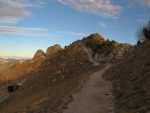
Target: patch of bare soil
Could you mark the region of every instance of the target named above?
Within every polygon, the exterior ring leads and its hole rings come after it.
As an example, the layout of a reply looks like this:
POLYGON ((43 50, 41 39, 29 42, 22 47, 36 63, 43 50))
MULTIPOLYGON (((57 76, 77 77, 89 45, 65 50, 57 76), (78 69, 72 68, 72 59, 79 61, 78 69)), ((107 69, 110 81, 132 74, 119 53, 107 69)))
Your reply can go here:
POLYGON ((74 101, 73 101, 69 104, 67 109, 65 109, 63 113, 109 113, 113 112, 113 104, 111 92, 111 86, 102 78, 103 74, 106 70, 110 68, 110 65, 108 65, 102 69, 101 70, 90 75, 90 76, 87 82, 83 87, 81 91, 75 96, 74 97, 74 101))

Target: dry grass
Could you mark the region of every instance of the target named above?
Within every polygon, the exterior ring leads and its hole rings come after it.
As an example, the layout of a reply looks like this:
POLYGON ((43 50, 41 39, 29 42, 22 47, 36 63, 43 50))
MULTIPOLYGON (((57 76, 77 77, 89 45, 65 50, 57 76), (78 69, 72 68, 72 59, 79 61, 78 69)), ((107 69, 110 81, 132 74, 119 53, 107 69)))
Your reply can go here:
POLYGON ((108 70, 105 74, 104 78, 112 82, 113 88, 113 92, 115 100, 115 103, 116 113, 145 113, 150 110, 150 66, 150 41, 147 41, 145 42, 139 46, 134 48, 130 55, 120 61, 116 64, 113 65, 111 69, 108 70))
POLYGON ((46 112, 55 113, 61 113, 61 112, 72 99, 73 95, 78 92, 86 81, 88 77, 88 75, 94 71, 99 69, 102 66, 97 67, 93 67, 91 62, 90 63, 86 54, 79 43, 74 43, 65 49, 60 51, 52 56, 43 61, 41 65, 35 70, 30 73, 28 79, 24 85, 16 92, 11 95, 7 100, 3 101, 0 105, 0 113, 48 113, 46 112))

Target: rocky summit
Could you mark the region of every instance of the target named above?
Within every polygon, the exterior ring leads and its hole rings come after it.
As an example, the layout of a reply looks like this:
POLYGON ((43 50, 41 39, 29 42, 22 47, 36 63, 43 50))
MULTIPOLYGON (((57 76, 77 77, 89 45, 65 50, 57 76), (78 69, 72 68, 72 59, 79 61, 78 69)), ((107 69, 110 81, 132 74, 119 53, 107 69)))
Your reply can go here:
POLYGON ((127 55, 131 50, 132 52, 132 48, 133 46, 129 44, 123 43, 119 43, 113 40, 111 41, 102 37, 102 36, 96 33, 97 34, 91 34, 90 36, 84 37, 84 39, 82 41, 83 44, 87 47, 89 51, 92 55, 95 60, 99 62, 114 62, 119 59, 121 59, 127 55))
POLYGON ((63 49, 62 48, 59 44, 56 44, 56 45, 48 47, 47 51, 46 52, 46 56, 49 57, 53 56, 54 54, 63 49))
POLYGON ((43 50, 40 49, 38 50, 37 51, 34 55, 33 59, 36 59, 40 57, 45 57, 45 54, 43 50))

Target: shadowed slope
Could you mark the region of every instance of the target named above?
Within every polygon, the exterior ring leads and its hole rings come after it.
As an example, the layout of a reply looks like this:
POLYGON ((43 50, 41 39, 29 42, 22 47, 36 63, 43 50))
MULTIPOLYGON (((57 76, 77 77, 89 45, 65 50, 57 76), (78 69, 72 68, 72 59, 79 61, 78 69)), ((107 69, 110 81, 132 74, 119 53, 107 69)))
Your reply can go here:
POLYGON ((116 101, 115 102, 116 113, 147 113, 150 109, 150 65, 150 41, 145 41, 145 42, 141 44, 141 45, 134 48, 134 49, 129 56, 116 64, 105 74, 105 78, 113 83, 113 90, 114 96, 116 101))

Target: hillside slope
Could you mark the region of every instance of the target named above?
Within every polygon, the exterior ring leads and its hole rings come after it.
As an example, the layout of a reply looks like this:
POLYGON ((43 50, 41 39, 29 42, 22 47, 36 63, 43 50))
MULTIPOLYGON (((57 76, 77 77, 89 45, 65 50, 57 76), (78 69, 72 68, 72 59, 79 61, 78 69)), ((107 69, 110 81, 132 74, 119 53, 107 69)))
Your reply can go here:
POLYGON ((148 111, 150 111, 150 70, 150 53, 150 41, 145 41, 145 42, 138 46, 134 48, 130 55, 116 64, 109 70, 106 72, 104 77, 108 80, 112 82, 113 88, 113 93, 116 101, 115 102, 116 113, 148 113, 148 111))
POLYGON ((31 112, 35 113, 40 112, 44 113, 47 109, 50 113, 51 112, 59 113, 66 105, 72 98, 73 94, 77 92, 81 87, 87 79, 88 75, 92 70, 91 66, 92 66, 88 59, 88 58, 81 45, 76 43, 69 46, 64 50, 61 50, 46 59, 41 65, 38 70, 34 71, 29 75, 28 79, 22 87, 16 92, 9 96, 6 100, 1 103, 0 104, 0 112, 3 113, 27 113, 31 112), (22 99, 17 99, 20 98, 22 99))
MULTIPOLYGON (((35 57, 33 59, 24 61, 20 60, 18 60, 8 63, 5 64, 0 66, 0 73, 1 71, 0 79, 1 83, 0 81, 0 86, 5 84, 7 81, 11 84, 13 84, 19 81, 21 81, 25 78, 24 77, 28 75, 31 71, 36 70, 37 67, 41 64, 44 59, 42 56, 38 56, 38 57, 35 58, 35 57)), ((35 55, 36 57, 37 53, 35 53, 35 55)))
POLYGON ((8 62, 4 64, 1 64, 0 67, 0 82, 1 80, 0 85, 4 82, 6 81, 6 76, 3 76, 3 74, 8 72, 10 70, 16 67, 19 63, 19 61, 15 61, 11 62, 8 62))
MULTIPOLYGON (((15 92, 11 94, 4 96, 8 98, 2 99, 0 103, 0 113, 43 113, 47 112, 54 113, 61 113, 62 110, 66 108, 67 104, 73 99, 74 94, 80 91, 83 86, 86 82, 89 76, 94 72, 98 70, 102 69, 103 65, 98 65, 105 63, 100 59, 96 62, 95 55, 97 54, 103 58, 107 57, 113 60, 114 57, 110 57, 111 54, 115 55, 115 59, 118 59, 117 55, 119 55, 120 49, 118 49, 117 53, 114 53, 114 47, 124 48, 124 45, 120 47, 118 46, 114 46, 114 41, 109 41, 101 38, 100 34, 93 34, 87 37, 82 40, 74 42, 68 46, 63 49, 57 44, 53 46, 49 46, 45 54, 42 50, 38 50, 32 59, 22 63, 9 70, 9 71, 3 74, 4 78, 8 77, 8 80, 12 82, 12 84, 16 84, 21 82, 22 86, 15 92), (96 50, 94 46, 89 46, 85 44, 90 44, 94 42, 94 45, 96 41, 100 42, 96 46, 96 50)), ((6 82, 6 78, 2 80, 6 82)), ((119 43, 115 43, 115 44, 119 45, 119 43)), ((111 62, 108 59, 107 62, 111 62)), ((123 58, 123 53, 122 56, 123 58)), ((1 99, 1 94, 0 97, 1 99)))

